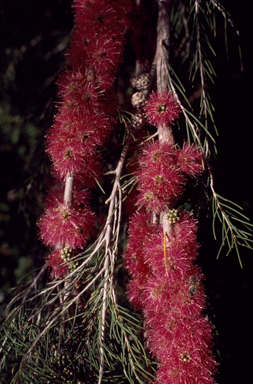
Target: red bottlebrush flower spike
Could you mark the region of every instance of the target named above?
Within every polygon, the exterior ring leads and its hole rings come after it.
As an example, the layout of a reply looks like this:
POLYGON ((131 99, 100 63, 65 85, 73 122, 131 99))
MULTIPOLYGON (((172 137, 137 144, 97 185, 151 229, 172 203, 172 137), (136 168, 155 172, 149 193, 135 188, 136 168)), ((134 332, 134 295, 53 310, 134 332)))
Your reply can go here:
POLYGON ((74 182, 74 189, 73 198, 68 196, 68 205, 63 199, 63 189, 56 190, 48 197, 45 211, 39 222, 40 235, 44 243, 57 250, 49 258, 49 262, 52 267, 52 276, 61 277, 65 272, 57 272, 59 255, 58 249, 65 247, 74 248, 83 248, 89 238, 94 221, 92 213, 87 202, 87 193, 81 189, 83 185, 93 186, 101 172, 100 160, 97 151, 108 137, 115 120, 111 116, 114 103, 109 93, 104 94, 113 84, 115 73, 122 58, 125 24, 122 19, 126 20, 129 7, 128 1, 115 2, 110 0, 74 0, 75 18, 75 30, 68 53, 68 66, 58 80, 58 94, 61 100, 54 123, 47 136, 47 151, 53 163, 54 175, 57 181, 68 181, 67 187, 74 182))
POLYGON ((137 202, 138 205, 144 204, 148 210, 151 210, 155 212, 159 212, 166 208, 168 201, 173 197, 179 197, 184 190, 182 185, 186 182, 185 177, 182 173, 177 163, 177 156, 175 147, 170 143, 167 142, 161 143, 157 141, 146 146, 139 161, 140 166, 140 170, 137 174, 138 184, 138 188, 140 192, 137 202))
POLYGON ((156 212, 160 212, 167 208, 167 204, 172 199, 179 198, 184 191, 184 186, 187 180, 186 176, 195 176, 203 172, 202 163, 202 153, 193 145, 185 144, 182 150, 176 148, 172 143, 156 141, 156 142, 147 145, 139 159, 140 170, 137 172, 138 186, 140 193, 136 203, 139 205, 145 204, 146 209, 156 212))
MULTIPOLYGON (((46 197, 45 201, 46 209, 51 208, 57 208, 62 202, 63 204, 64 187, 63 183, 58 185, 55 188, 49 192, 51 193, 46 197)), ((89 206, 90 195, 91 195, 89 191, 79 186, 80 187, 75 187, 73 193, 73 207, 78 210, 84 206, 89 206)))
POLYGON ((149 237, 152 232, 152 226, 149 220, 149 216, 146 212, 142 212, 132 216, 129 227, 129 239, 126 253, 125 254, 125 266, 129 273, 135 277, 137 277, 140 275, 144 275, 149 273, 148 265, 144 263, 143 254, 143 243, 148 240, 149 237))
POLYGON ((202 313, 205 303, 205 297, 203 287, 203 275, 198 267, 193 264, 198 246, 196 240, 196 223, 186 212, 181 220, 175 224, 174 239, 167 244, 167 275, 163 255, 162 244, 163 234, 161 229, 160 237, 156 232, 144 246, 144 262, 148 263, 151 271, 145 280, 145 285, 142 290, 142 308, 144 316, 147 342, 152 353, 160 364, 157 374, 157 382, 162 383, 174 383, 179 384, 196 382, 214 384, 212 375, 215 371, 216 364, 211 352, 211 325, 202 313), (182 240, 177 249, 177 235, 179 241, 185 230, 186 240, 182 240), (182 226, 181 230, 175 234, 177 228, 182 226), (187 237, 190 242, 188 249, 187 237), (180 245, 185 247, 180 249, 180 245), (187 236, 190 231, 190 237, 187 236))
POLYGON ((87 53, 88 58, 87 59, 88 64, 94 67, 96 73, 101 75, 114 73, 118 68, 118 66, 122 59, 123 44, 119 41, 115 41, 111 39, 105 39, 102 35, 98 40, 92 41, 89 46, 89 50, 87 53))
POLYGON ((84 202, 84 195, 80 197, 80 193, 78 194, 80 198, 73 202, 73 206, 69 208, 58 196, 59 192, 55 192, 57 193, 48 199, 48 205, 40 219, 38 224, 40 231, 41 238, 45 244, 58 249, 66 247, 75 248, 81 248, 85 246, 92 230, 94 223, 94 217, 87 203, 84 202))
POLYGON ((129 239, 125 256, 125 266, 130 275, 132 275, 133 279, 128 285, 128 295, 129 299, 136 308, 139 308, 140 306, 143 288, 144 288, 146 279, 150 272, 150 268, 144 261, 143 245, 148 239, 150 235, 155 228, 150 223, 149 216, 146 212, 142 212, 132 216, 129 227, 129 239))
POLYGON ((81 70, 75 71, 65 70, 61 75, 58 80, 59 94, 63 102, 67 107, 69 109, 80 111, 82 114, 83 109, 91 111, 98 110, 102 110, 102 97, 100 89, 92 82, 87 80, 87 78, 79 71, 81 70))
POLYGON ((112 73, 97 73, 96 76, 96 81, 97 85, 102 89, 100 90, 104 90, 106 91, 111 88, 115 80, 115 75, 112 73))
POLYGON ((57 278, 55 279, 60 279, 66 275, 68 271, 68 267, 66 265, 62 265, 64 264, 62 257, 61 259, 61 250, 59 250, 51 252, 47 259, 48 265, 51 269, 51 271, 50 275, 52 279, 57 278))
POLYGON ((148 123, 157 127, 160 125, 169 125, 173 124, 174 120, 179 117, 179 108, 176 102, 171 93, 168 91, 166 92, 160 92, 152 93, 147 100, 144 110, 146 115, 146 118, 148 123))
MULTIPOLYGON (((182 211, 177 221, 173 222, 173 231, 165 238, 162 226, 150 224, 147 213, 140 216, 135 215, 131 221, 129 233, 129 241, 125 257, 127 268, 132 278, 128 284, 128 298, 136 308, 142 310, 144 318, 145 336, 150 351, 159 364, 156 383, 167 384, 181 384, 190 383, 215 384, 213 376, 216 369, 216 363, 212 355, 212 326, 202 312, 205 306, 205 297, 203 285, 204 277, 199 267, 194 264, 199 247, 196 234, 197 228, 197 222, 189 212, 182 211), (138 257, 138 263, 130 257, 136 253, 138 257)), ((151 176, 153 169, 157 170, 171 168, 183 177, 178 179, 185 183, 185 174, 193 176, 201 172, 200 167, 185 166, 186 160, 178 159, 180 151, 169 143, 152 143, 140 160, 141 169, 138 174, 139 184, 145 181, 148 186, 148 169, 151 176), (183 171, 179 165, 181 161, 183 171)), ((200 159, 198 151, 193 146, 188 146, 181 150, 190 163, 193 158, 200 159)), ((169 202, 173 197, 173 190, 167 196, 169 202)))
POLYGON ((82 112, 78 109, 68 109, 65 105, 57 116, 55 124, 51 129, 47 136, 47 150, 53 163, 54 169, 59 176, 64 179, 67 174, 77 174, 81 173, 87 163, 91 166, 92 164, 91 158, 96 154, 97 149, 105 140, 108 135, 110 127, 109 119, 101 112, 91 112, 84 109, 82 112))
POLYGON ((76 2, 75 6, 76 10, 78 7, 78 13, 76 13, 76 19, 75 19, 77 28, 82 32, 89 41, 96 40, 99 36, 104 35, 102 36, 118 37, 123 31, 122 24, 120 23, 119 14, 115 10, 108 2, 109 1, 100 1, 94 2, 88 6, 83 2, 76 2))
POLYGON ((86 66, 87 54, 86 50, 89 44, 90 44, 82 33, 81 35, 78 29, 73 33, 73 34, 71 42, 69 47, 67 51, 67 57, 69 62, 70 68, 74 69, 74 70, 78 68, 84 75, 86 71, 86 66))
POLYGON ((166 337, 166 333, 161 334, 161 338, 157 339, 155 334, 153 341, 156 345, 158 354, 163 364, 160 365, 157 374, 157 383, 162 384, 179 384, 190 383, 215 384, 215 381, 212 375, 216 369, 216 364, 211 352, 211 326, 204 316, 193 319, 182 319, 182 321, 174 325, 173 334, 170 341, 166 337))
POLYGON ((87 153, 85 150, 84 142, 82 133, 75 124, 74 122, 69 121, 69 122, 65 120, 64 124, 62 126, 56 123, 51 129, 47 136, 47 151, 50 156, 54 169, 60 178, 64 179, 67 174, 76 174, 82 171, 83 166, 84 168, 85 159, 87 159, 87 153))
POLYGON ((187 175, 193 177, 195 177, 200 174, 203 173, 203 163, 202 165, 203 158, 202 151, 193 144, 191 145, 188 143, 184 143, 183 148, 177 152, 178 156, 177 160, 181 170, 187 175))
POLYGON ((135 309, 140 310, 142 309, 143 305, 144 296, 145 282, 147 276, 144 274, 136 278, 130 280, 127 285, 127 293, 128 299, 131 303, 135 309))
MULTIPOLYGON (((97 177, 100 172, 99 158, 97 154, 98 147, 104 143, 111 129, 112 120, 106 101, 104 90, 112 86, 116 70, 122 57, 123 44, 124 40, 123 33, 124 27, 121 22, 122 15, 126 13, 126 7, 117 3, 114 7, 109 0, 75 0, 74 4, 76 29, 73 35, 71 46, 68 52, 69 65, 58 80, 60 103, 58 112, 54 123, 47 136, 47 151, 52 161, 57 180, 65 180, 68 175, 74 176, 75 189, 71 206, 63 201, 63 190, 54 191, 47 201, 46 209, 39 223, 40 234, 45 244, 58 249, 63 247, 78 248, 84 247, 90 235, 91 228, 93 224, 93 215, 87 203, 87 192, 77 191, 76 186, 82 189, 82 184, 87 176, 89 186, 91 177, 97 177)), ((52 261, 59 253, 52 253, 52 261)))
POLYGON ((76 174, 75 179, 75 185, 80 186, 84 186, 88 188, 93 188, 98 185, 97 184, 96 179, 101 181, 100 179, 102 175, 102 167, 100 163, 100 159, 99 156, 92 156, 82 169, 80 173, 76 174))

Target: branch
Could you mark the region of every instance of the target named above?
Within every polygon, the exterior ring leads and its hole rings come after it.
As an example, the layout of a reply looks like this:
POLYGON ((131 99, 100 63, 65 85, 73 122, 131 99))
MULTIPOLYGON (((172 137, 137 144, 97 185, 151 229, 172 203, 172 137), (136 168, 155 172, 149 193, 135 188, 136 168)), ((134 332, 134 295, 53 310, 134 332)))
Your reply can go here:
MULTIPOLYGON (((215 8, 217 8, 221 13, 224 18, 224 23, 226 27, 227 20, 228 22, 235 32, 237 36, 238 40, 240 37, 240 33, 235 27, 233 21, 230 16, 229 14, 221 4, 216 2, 215 0, 211 0, 211 2, 215 8)), ((243 65, 241 53, 241 49, 239 43, 238 45, 239 55, 240 59, 241 71, 243 71, 243 65)), ((225 36, 225 41, 227 47, 227 43, 226 34, 225 36)))
POLYGON ((164 58, 162 46, 168 51, 169 49, 169 39, 170 13, 172 4, 172 0, 158 0, 158 12, 157 31, 156 56, 155 54, 156 59, 157 87, 158 93, 167 89, 166 73, 166 64, 164 58))
MULTIPOLYGON (((110 171, 110 174, 115 174, 115 178, 113 188, 110 197, 106 200, 105 204, 109 204, 109 202, 114 201, 117 190, 120 186, 120 179, 123 167, 126 157, 130 144, 132 140, 132 137, 129 133, 124 147, 121 154, 119 161, 115 170, 114 171, 110 171)), ((108 215, 108 219, 110 216, 110 210, 112 214, 111 204, 110 206, 108 215)))
POLYGON ((64 199, 64 202, 67 206, 69 209, 72 205, 73 192, 74 182, 74 175, 68 174, 65 181, 64 199))
POLYGON ((48 329, 53 325, 55 321, 65 313, 69 307, 77 301, 89 288, 98 278, 104 272, 105 268, 104 266, 100 271, 92 280, 89 284, 88 283, 84 289, 83 289, 71 300, 69 302, 62 310, 60 310, 61 308, 58 309, 56 314, 52 320, 49 323, 43 330, 35 340, 23 358, 22 361, 24 363, 35 346, 38 342, 45 334, 48 329))
POLYGON ((38 274, 33 280, 29 288, 28 288, 23 292, 22 292, 14 297, 8 305, 5 311, 7 313, 12 304, 23 296, 22 303, 17 307, 12 310, 7 317, 5 321, 9 321, 8 320, 11 316, 14 313, 22 307, 26 301, 28 296, 32 290, 35 285, 36 285, 38 281, 43 275, 47 267, 47 263, 45 263, 38 274))
POLYGON ((114 172, 115 176, 114 184, 112 190, 110 197, 106 200, 106 204, 110 203, 108 213, 107 220, 105 226, 106 230, 105 237, 106 246, 105 255, 105 261, 104 265, 105 275, 104 277, 105 281, 103 288, 103 301, 101 313, 101 333, 99 342, 100 344, 100 356, 99 375, 98 384, 102 383, 104 367, 104 347, 103 347, 105 335, 105 326, 107 303, 107 296, 108 286, 109 270, 110 260, 111 262, 111 287, 113 283, 114 261, 114 250, 111 250, 111 236, 113 232, 112 223, 113 215, 113 211, 115 219, 114 223, 118 222, 117 229, 117 233, 116 238, 118 239, 119 234, 119 230, 121 215, 121 201, 120 180, 121 176, 123 167, 125 161, 129 146, 132 140, 131 134, 127 139, 116 168, 114 172), (116 217, 117 203, 117 190, 119 193, 120 199, 119 214, 119 218, 116 217))
MULTIPOLYGON (((201 44, 200 39, 200 34, 199 17, 198 19, 199 11, 199 7, 198 0, 195 0, 195 9, 197 25, 197 42, 199 61, 199 67, 201 83, 201 89, 203 104, 204 112, 205 126, 207 123, 207 107, 206 100, 205 85, 203 69, 202 56, 201 44)), ((206 140, 206 147, 205 154, 208 159, 209 152, 209 149, 208 140, 206 140)))
MULTIPOLYGON (((169 85, 171 91, 173 95, 179 106, 179 107, 185 118, 185 119, 189 125, 198 144, 199 145, 201 146, 201 143, 196 131, 194 125, 189 118, 186 112, 186 110, 182 104, 176 91, 172 81, 168 67, 167 65, 167 78, 169 85)), ((164 54, 165 56, 165 52, 163 50, 164 54)), ((168 58, 167 61, 168 63, 168 58)))
MULTIPOLYGON (((156 55, 157 87, 158 92, 162 92, 168 90, 167 79, 167 66, 164 54, 164 50, 168 56, 169 48, 169 41, 170 13, 172 4, 172 0, 164 0, 166 1, 159 0, 158 3, 157 37, 156 55)), ((161 142, 169 141, 175 144, 175 141, 171 126, 159 125, 158 128, 158 137, 161 142)), ((166 243, 168 240, 168 235, 173 232, 174 228, 173 224, 170 224, 166 217, 167 211, 165 211, 160 213, 160 223, 162 224, 164 235, 165 233, 166 243)), ((172 201, 168 202, 169 208, 173 208, 176 202, 174 198, 172 201)), ((152 219, 153 223, 157 222, 156 216, 153 212, 152 219)))
POLYGON ((221 12, 225 20, 227 20, 231 26, 235 31, 238 37, 240 36, 240 32, 235 28, 233 21, 230 17, 228 13, 224 8, 225 7, 222 7, 221 3, 217 3, 215 0, 211 0, 211 2, 213 5, 215 7, 221 12))

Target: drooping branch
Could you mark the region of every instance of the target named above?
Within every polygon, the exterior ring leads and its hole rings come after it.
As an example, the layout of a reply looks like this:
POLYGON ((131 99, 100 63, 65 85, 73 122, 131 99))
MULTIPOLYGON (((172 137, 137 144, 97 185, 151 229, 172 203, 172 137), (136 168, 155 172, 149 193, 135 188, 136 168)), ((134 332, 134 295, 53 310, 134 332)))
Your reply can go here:
POLYGON ((157 32, 156 55, 156 64, 157 84, 157 88, 158 92, 166 91, 168 87, 167 88, 166 71, 166 63, 164 57, 163 50, 169 53, 169 49, 170 31, 169 32, 170 24, 170 13, 172 4, 172 0, 160 0, 156 3, 158 3, 158 9, 157 32))
MULTIPOLYGON (((102 383, 104 368, 104 350, 105 330, 105 326, 107 306, 108 286, 109 282, 109 278, 111 275, 110 283, 112 286, 113 282, 114 265, 115 253, 115 247, 111 247, 111 240, 113 233, 113 227, 112 222, 113 218, 116 214, 117 210, 117 193, 119 190, 119 198, 120 202, 119 207, 118 217, 115 217, 114 224, 118 221, 117 228, 116 240, 119 236, 119 229, 121 214, 121 200, 120 181, 124 163, 128 152, 128 149, 132 139, 131 135, 129 135, 124 146, 118 163, 115 171, 109 173, 115 174, 115 178, 112 190, 110 197, 106 200, 106 204, 110 203, 106 222, 105 243, 105 260, 104 265, 105 273, 104 278, 105 282, 103 288, 103 300, 101 314, 101 332, 99 340, 100 346, 100 356, 99 375, 98 384, 102 383), (112 215, 114 211, 115 215, 112 215)), ((110 291, 112 291, 112 287, 110 287, 110 291)))
MULTIPOLYGON (((156 63, 157 91, 162 93, 168 90, 167 77, 167 67, 165 59, 164 52, 166 53, 169 58, 170 27, 170 13, 172 4, 172 0, 164 0, 166 1, 159 0, 158 4, 157 37, 156 54, 155 53, 156 63)), ((169 125, 162 124, 158 126, 158 137, 161 142, 169 141, 175 144, 175 141, 171 126, 169 125)), ((166 240, 167 241, 169 236, 173 233, 173 226, 166 218, 167 211, 160 212, 160 222, 162 225, 166 240)), ((175 204, 175 199, 172 201, 168 202, 169 209, 173 208, 175 204)), ((153 216, 153 222, 157 221, 154 214, 153 216)))
MULTIPOLYGON (((207 123, 207 103, 206 98, 205 83, 203 66, 202 57, 202 51, 200 35, 199 14, 199 4, 197 0, 195 2, 195 10, 197 26, 197 48, 198 52, 199 68, 201 84, 201 88, 203 107, 204 114, 205 126, 207 123)), ((209 153, 209 147, 208 140, 206 140, 205 146, 206 144, 205 153, 205 154, 208 159, 209 153)))

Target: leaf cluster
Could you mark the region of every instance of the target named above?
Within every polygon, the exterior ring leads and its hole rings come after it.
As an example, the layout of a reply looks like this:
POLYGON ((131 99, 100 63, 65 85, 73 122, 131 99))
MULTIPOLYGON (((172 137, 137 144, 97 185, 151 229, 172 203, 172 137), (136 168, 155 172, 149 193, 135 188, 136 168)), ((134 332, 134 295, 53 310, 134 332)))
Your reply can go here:
POLYGON ((0 369, 6 383, 74 383, 78 382, 93 383, 98 380, 101 361, 101 341, 102 327, 105 334, 103 342, 104 373, 103 380, 109 383, 116 379, 118 383, 142 383, 152 378, 152 370, 148 374, 146 368, 152 365, 143 348, 143 330, 140 324, 140 316, 134 316, 131 311, 117 304, 111 297, 109 286, 105 284, 105 279, 109 279, 108 275, 103 275, 104 269, 103 264, 105 257, 103 252, 92 252, 80 254, 76 257, 79 267, 62 280, 43 285, 43 276, 47 270, 45 265, 35 279, 17 288, 6 310, 6 317, 1 321, 0 344, 1 356, 0 369), (104 290, 105 286, 109 287, 106 293, 106 317, 105 324, 101 321, 104 297, 104 290))
MULTIPOLYGON (((178 127, 184 126, 188 141, 193 142, 201 148, 203 153, 203 165, 206 171, 205 191, 205 196, 211 196, 213 217, 213 228, 214 238, 217 239, 216 230, 217 218, 221 225, 221 244, 218 254, 218 258, 224 246, 228 248, 227 255, 235 248, 241 267, 241 262, 239 246, 243 246, 251 249, 252 235, 252 225, 247 217, 241 213, 242 208, 233 202, 219 195, 214 188, 214 180, 211 163, 213 156, 217 154, 217 142, 218 132, 214 118, 215 109, 210 96, 209 89, 215 80, 216 74, 213 64, 216 55, 214 47, 217 25, 220 25, 220 17, 224 20, 225 47, 227 52, 227 26, 229 25, 238 38, 239 33, 236 29, 230 15, 220 2, 213 0, 204 1, 199 0, 173 2, 171 17, 171 24, 173 28, 173 38, 171 38, 171 50, 169 59, 164 49, 164 57, 167 67, 167 80, 168 86, 179 103, 182 114, 182 118, 178 127)), ((242 55, 238 44, 240 60, 242 55)))

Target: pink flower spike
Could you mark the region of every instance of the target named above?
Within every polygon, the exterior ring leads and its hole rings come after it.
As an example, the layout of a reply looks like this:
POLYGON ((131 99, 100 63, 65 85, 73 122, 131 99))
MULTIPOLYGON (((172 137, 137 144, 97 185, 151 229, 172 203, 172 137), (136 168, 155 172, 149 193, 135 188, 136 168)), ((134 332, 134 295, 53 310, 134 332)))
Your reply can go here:
POLYGON ((51 271, 50 275, 52 279, 57 278, 55 279, 60 279, 66 275, 68 271, 68 269, 66 265, 64 265, 64 263, 61 257, 61 250, 57 250, 50 253, 50 254, 48 257, 48 267, 51 267, 51 271))
POLYGON ((87 80, 87 78, 82 74, 80 70, 71 71, 67 68, 60 76, 57 83, 59 89, 58 93, 68 109, 76 110, 80 114, 84 109, 86 112, 87 108, 91 113, 95 110, 101 110, 102 106, 101 102, 102 98, 101 92, 97 86, 93 83, 87 80))
POLYGON ((121 17, 112 6, 106 1, 98 1, 89 4, 89 6, 85 5, 84 3, 76 9, 76 18, 75 20, 77 28, 82 31, 86 38, 91 41, 97 38, 97 36, 105 35, 118 37, 123 31, 123 27, 119 17, 121 17))
POLYGON ((127 292, 128 300, 130 301, 134 308, 139 310, 142 309, 144 300, 143 299, 145 284, 147 277, 148 276, 144 275, 138 278, 132 279, 128 282, 127 287, 127 292))
POLYGON ((96 74, 111 74, 118 69, 118 66, 122 59, 123 44, 119 41, 114 41, 111 39, 106 39, 101 36, 96 40, 91 42, 89 47, 89 51, 87 48, 87 62, 94 67, 96 74))
POLYGON ((193 144, 191 146, 188 142, 184 144, 182 149, 177 151, 178 158, 177 160, 181 170, 187 175, 193 177, 195 177, 200 174, 203 173, 203 169, 202 160, 203 156, 201 150, 193 144))
POLYGON ((158 212, 166 208, 166 204, 170 201, 171 198, 178 197, 182 194, 184 190, 183 186, 185 183, 185 176, 181 171, 177 163, 177 150, 171 143, 167 142, 161 143, 157 140, 156 142, 146 145, 139 160, 140 169, 137 173, 138 182, 139 182, 138 188, 140 192, 137 202, 138 205, 145 204, 146 208, 153 211, 158 212))
POLYGON ((66 247, 75 248, 83 248, 86 244, 91 232, 93 225, 93 215, 88 206, 84 206, 77 209, 74 206, 70 208, 67 207, 57 199, 56 203, 54 205, 51 200, 50 205, 45 211, 43 215, 42 215, 38 224, 40 231, 41 238, 45 244, 57 248, 62 248, 66 247))
POLYGON ((148 274, 149 270, 148 265, 144 263, 143 246, 144 242, 148 240, 153 230, 152 225, 150 222, 150 215, 145 212, 139 212, 131 217, 129 228, 129 239, 127 248, 124 257, 125 261, 124 262, 125 267, 130 275, 131 275, 135 278, 148 274))
POLYGON ((157 127, 160 125, 169 125, 173 124, 174 120, 179 117, 179 108, 175 100, 170 92, 157 92, 151 94, 147 100, 146 105, 144 109, 148 123, 157 127))

